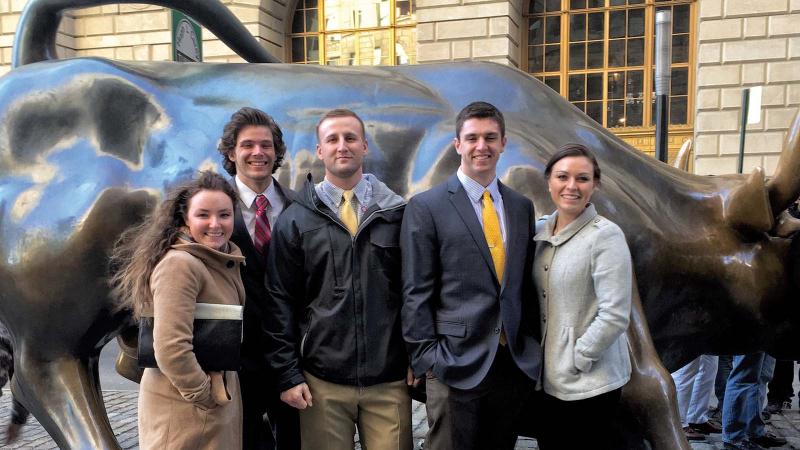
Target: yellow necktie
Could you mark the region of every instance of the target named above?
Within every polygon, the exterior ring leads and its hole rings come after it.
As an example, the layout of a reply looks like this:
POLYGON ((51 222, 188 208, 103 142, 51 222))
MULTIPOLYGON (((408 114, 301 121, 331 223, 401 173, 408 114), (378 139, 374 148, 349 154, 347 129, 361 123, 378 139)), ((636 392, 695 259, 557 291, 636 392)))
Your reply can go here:
POLYGON ((352 190, 347 190, 343 192, 343 199, 339 211, 340 218, 352 235, 355 235, 358 227, 358 218, 352 203, 353 196, 354 194, 352 190))
POLYGON ((505 251, 503 243, 498 215, 495 209, 489 191, 484 191, 482 199, 483 208, 482 210, 483 228, 486 240, 492 257, 498 280, 502 283, 505 265, 505 251))
MULTIPOLYGON (((482 198, 483 207, 482 211, 483 227, 484 233, 493 261, 498 278, 501 284, 503 279, 505 264, 505 251, 502 239, 499 220, 497 213, 495 209, 489 191, 484 191, 482 198)), ((500 344, 504 346, 507 344, 507 338, 503 327, 501 327, 500 344)))

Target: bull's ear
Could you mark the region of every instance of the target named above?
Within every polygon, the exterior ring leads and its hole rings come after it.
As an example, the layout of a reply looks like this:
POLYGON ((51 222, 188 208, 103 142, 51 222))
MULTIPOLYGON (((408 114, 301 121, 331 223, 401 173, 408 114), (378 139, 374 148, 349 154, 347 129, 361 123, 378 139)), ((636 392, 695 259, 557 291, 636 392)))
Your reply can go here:
POLYGON ((769 199, 768 192, 766 188, 764 170, 760 167, 756 167, 744 183, 733 189, 729 195, 725 198, 723 206, 723 216, 726 223, 732 227, 743 231, 760 232, 769 232, 773 227, 774 221, 769 199))
POLYGON ((793 217, 786 209, 783 212, 779 214, 772 234, 779 237, 787 238, 800 230, 800 219, 793 217))

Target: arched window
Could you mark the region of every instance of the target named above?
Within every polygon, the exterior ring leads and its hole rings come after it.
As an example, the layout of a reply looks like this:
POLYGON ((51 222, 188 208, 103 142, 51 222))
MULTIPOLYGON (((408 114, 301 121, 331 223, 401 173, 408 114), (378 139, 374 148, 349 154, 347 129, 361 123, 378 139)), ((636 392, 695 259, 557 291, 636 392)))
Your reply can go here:
POLYGON ((298 0, 292 24, 291 43, 291 62, 298 63, 336 65, 391 65, 412 64, 416 62, 416 21, 415 0, 298 0))
POLYGON ((690 39, 694 32, 694 0, 529 0, 527 15, 527 54, 525 60, 529 72, 566 98, 593 119, 608 128, 631 129, 631 127, 652 128, 655 118, 654 95, 654 52, 644 51, 655 47, 655 12, 662 9, 670 9, 672 13, 672 72, 669 109, 671 125, 691 125, 691 84, 694 80, 691 71, 693 55, 690 39))

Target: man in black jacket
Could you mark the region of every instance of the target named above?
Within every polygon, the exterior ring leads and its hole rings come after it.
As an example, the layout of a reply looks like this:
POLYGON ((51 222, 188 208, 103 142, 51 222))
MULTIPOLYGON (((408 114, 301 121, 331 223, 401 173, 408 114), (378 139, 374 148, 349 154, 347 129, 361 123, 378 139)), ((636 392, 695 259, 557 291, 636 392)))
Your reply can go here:
POLYGON ((334 110, 327 113, 317 125, 317 156, 325 165, 325 180, 315 185, 310 177, 298 198, 279 218, 275 225, 268 263, 270 302, 267 318, 272 347, 269 360, 277 374, 282 401, 300 410, 302 449, 352 450, 356 424, 364 448, 411 450, 411 403, 407 392, 408 360, 400 330, 401 286, 399 234, 405 202, 374 176, 363 173, 362 165, 368 149, 363 122, 350 110, 334 110))
POLYGON ((234 178, 231 182, 238 192, 240 203, 235 210, 234 229, 231 239, 242 251, 247 260, 240 270, 246 293, 244 312, 244 334, 241 352, 242 367, 239 373, 243 402, 243 448, 250 450, 295 450, 300 448, 299 435, 299 424, 296 411, 280 401, 276 378, 265 359, 265 334, 263 326, 263 316, 267 293, 265 281, 265 264, 271 236, 271 228, 282 211, 292 202, 293 192, 280 186, 272 175, 280 166, 286 151, 281 129, 269 115, 257 109, 245 107, 234 113, 225 127, 218 147, 224 167, 234 178), (266 412, 270 421, 263 420, 266 412))

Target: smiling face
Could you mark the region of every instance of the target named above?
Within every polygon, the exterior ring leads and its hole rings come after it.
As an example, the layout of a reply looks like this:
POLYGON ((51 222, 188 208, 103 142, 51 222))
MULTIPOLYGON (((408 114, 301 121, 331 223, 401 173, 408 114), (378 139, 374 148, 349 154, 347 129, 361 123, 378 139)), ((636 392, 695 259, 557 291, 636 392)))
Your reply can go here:
POLYGON ((456 151, 461 157, 461 169, 463 173, 484 186, 488 185, 495 177, 497 163, 506 143, 506 138, 502 136, 500 127, 495 120, 487 118, 472 118, 465 121, 461 129, 460 134, 454 141, 456 151))
POLYGON ((364 159, 368 150, 368 145, 364 136, 364 132, 359 121, 354 117, 344 116, 346 117, 334 117, 323 120, 318 127, 317 157, 324 162, 327 179, 335 185, 343 189, 351 189, 362 177, 363 172, 362 168, 364 159))
POLYGON ((553 202, 557 208, 559 216, 559 228, 569 223, 582 213, 590 199, 596 187, 594 176, 594 168, 591 161, 583 156, 570 156, 558 160, 553 166, 548 181, 548 188, 553 202))
POLYGON ((264 192, 272 180, 273 167, 275 163, 276 157, 272 133, 267 126, 256 126, 250 125, 242 128, 238 134, 235 148, 228 153, 228 158, 236 165, 236 176, 246 185, 256 193, 264 192))
POLYGON ((233 230, 233 204, 229 196, 222 191, 208 190, 199 190, 189 201, 187 215, 185 222, 189 234, 196 242, 216 250, 222 250, 230 238, 233 230))

